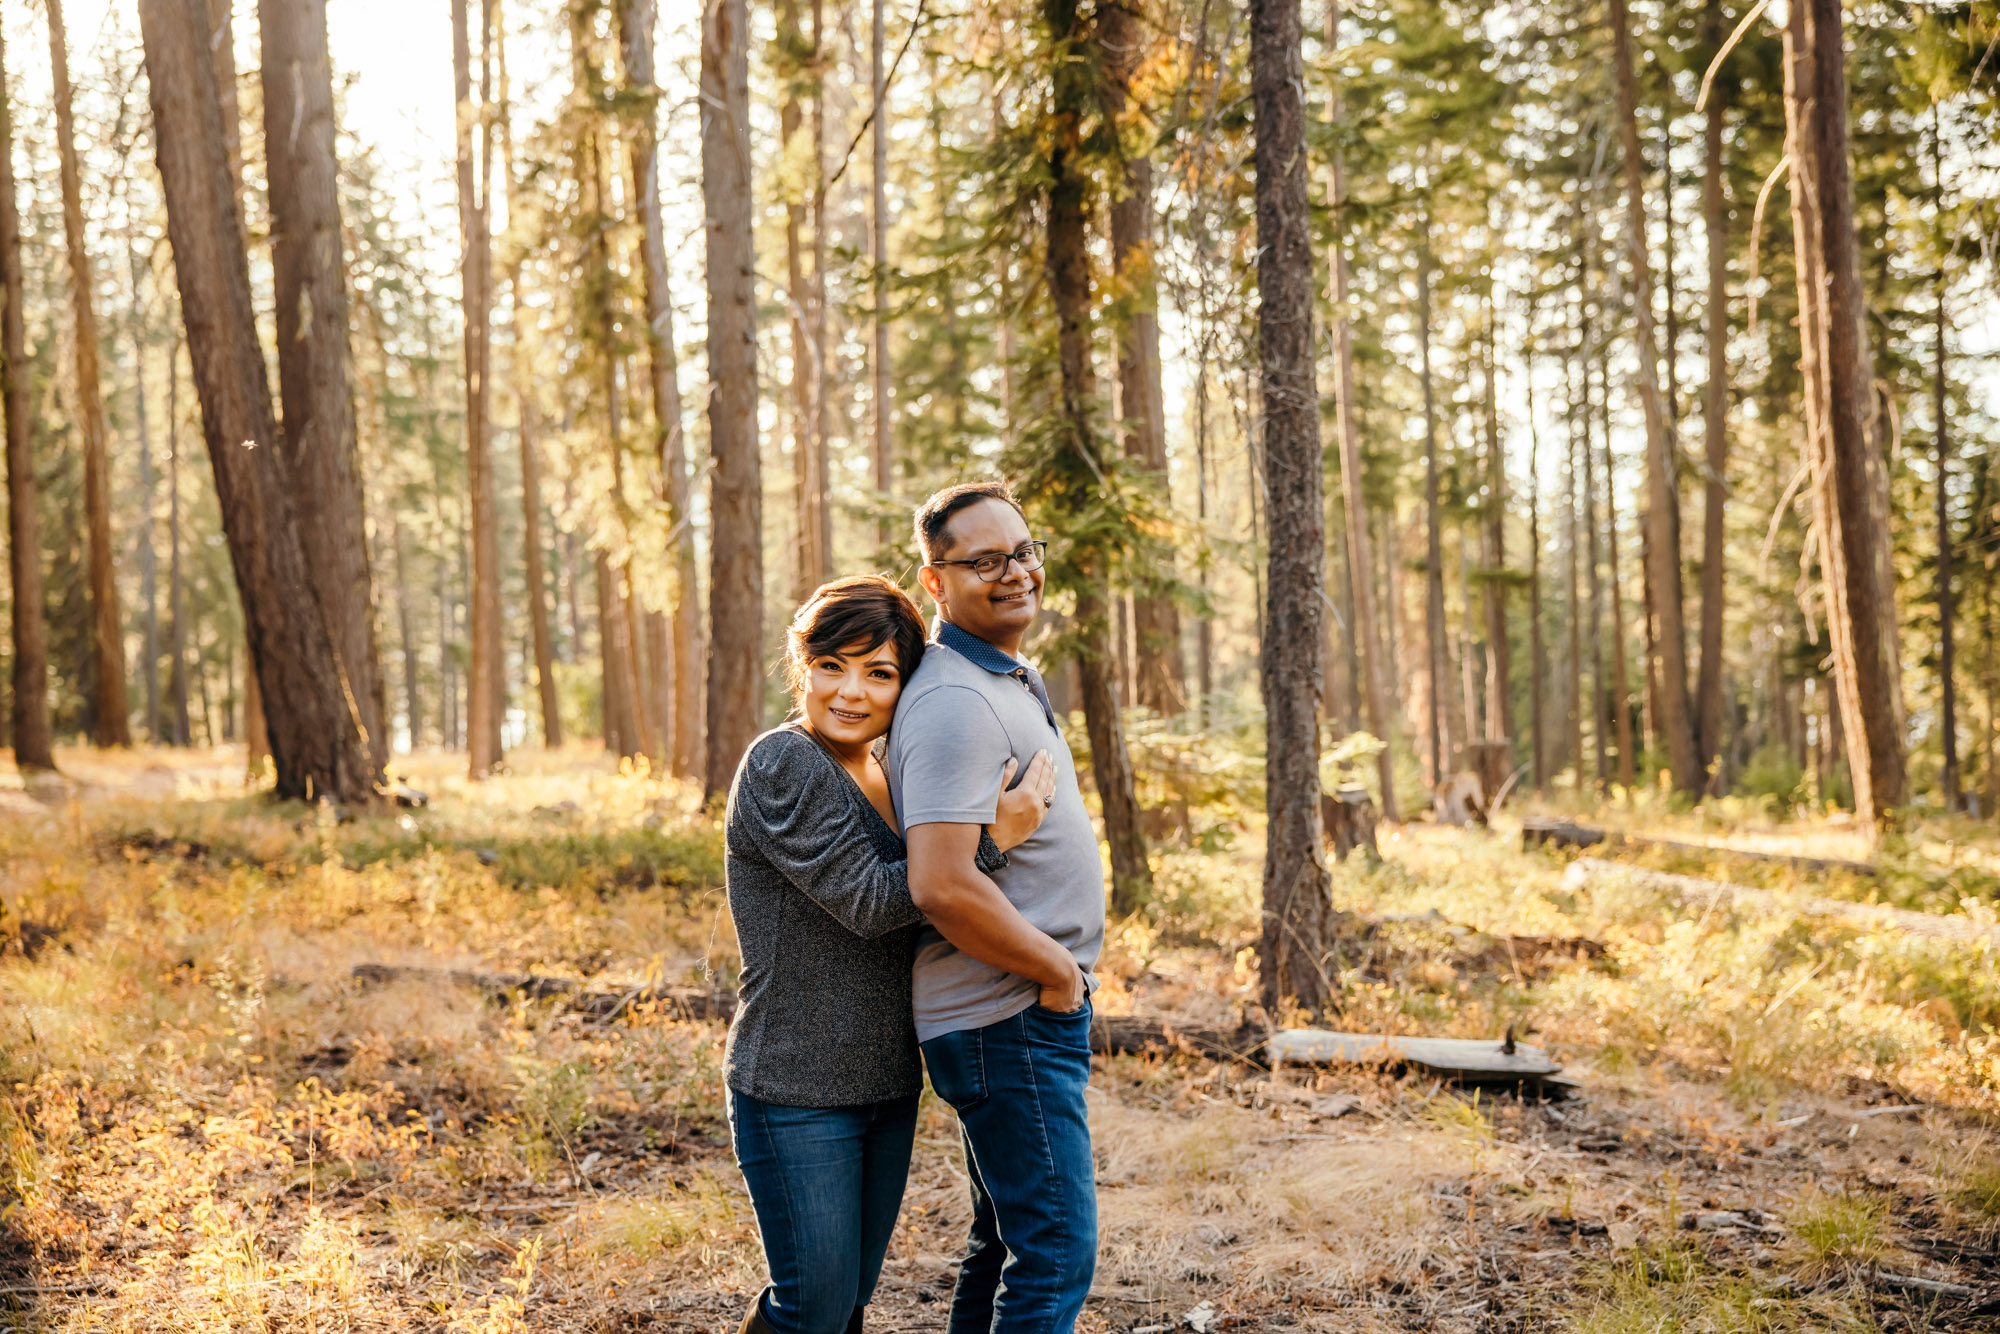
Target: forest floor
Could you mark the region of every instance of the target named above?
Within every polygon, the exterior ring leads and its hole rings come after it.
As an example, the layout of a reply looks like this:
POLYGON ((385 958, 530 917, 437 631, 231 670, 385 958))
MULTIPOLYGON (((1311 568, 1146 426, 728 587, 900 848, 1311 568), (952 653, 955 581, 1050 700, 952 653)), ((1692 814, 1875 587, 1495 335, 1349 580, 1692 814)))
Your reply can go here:
MULTIPOLYGON (((432 804, 353 820, 243 795, 233 753, 60 754, 72 785, 30 795, 0 768, 0 1328, 47 1330, 732 1330, 762 1274, 755 1231, 721 1118, 721 1027, 639 1007, 605 1023, 550 1001, 493 1002, 443 981, 356 982, 360 962, 544 972, 623 990, 649 980, 720 987, 734 980, 718 830, 690 790, 618 773, 579 751, 513 756, 518 773, 472 786, 447 755, 404 766, 432 804)), ((1581 1090, 1551 1103, 1364 1070, 1278 1070, 1145 1055, 1100 1059, 1091 1087, 1103 1239, 1086 1333, 1235 1330, 1996 1330, 2000 1316, 2000 975, 1992 949, 1800 914, 1797 893, 1872 901, 1993 924, 2000 899, 2000 834, 1968 823, 1916 823, 1885 844, 1876 875, 1794 873, 1780 864, 1624 846, 1607 855, 1662 869, 1755 883, 1777 897, 1697 910, 1642 886, 1564 886, 1568 853, 1527 851, 1507 823, 1491 832, 1416 825, 1383 832, 1384 864, 1337 866, 1333 892, 1350 919, 1343 1029, 1491 1039, 1513 1023, 1562 1062, 1581 1090)), ((1156 911, 1110 930, 1101 1008, 1210 1024, 1234 1022, 1253 996, 1260 838, 1254 817, 1203 817, 1203 848, 1162 849, 1156 911)), ((910 1189, 869 1327, 883 1331, 941 1330, 968 1205, 952 1114, 927 1095, 910 1189)), ((1605 818, 1678 838, 1840 857, 1863 847, 1837 820, 1775 820, 1743 805, 1673 816, 1641 806, 1605 818)))

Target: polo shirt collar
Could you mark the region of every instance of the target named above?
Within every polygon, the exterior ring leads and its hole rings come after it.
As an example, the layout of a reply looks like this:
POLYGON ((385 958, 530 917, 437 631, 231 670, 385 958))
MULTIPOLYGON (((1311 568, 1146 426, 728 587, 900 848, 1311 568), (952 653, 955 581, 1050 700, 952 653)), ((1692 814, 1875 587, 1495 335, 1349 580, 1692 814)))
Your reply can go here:
POLYGON ((1026 665, 993 645, 948 621, 939 619, 938 642, 954 650, 976 665, 996 675, 1012 675, 1026 665))

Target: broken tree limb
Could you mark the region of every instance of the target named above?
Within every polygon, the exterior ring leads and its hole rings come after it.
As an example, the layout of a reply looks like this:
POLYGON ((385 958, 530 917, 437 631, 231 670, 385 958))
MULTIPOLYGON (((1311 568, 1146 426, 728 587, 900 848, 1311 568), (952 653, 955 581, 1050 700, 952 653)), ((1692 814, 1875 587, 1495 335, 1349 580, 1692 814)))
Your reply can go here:
MULTIPOLYGON (((1418 1070, 1457 1084, 1505 1084, 1553 1082, 1560 1069, 1541 1049, 1516 1042, 1511 1054, 1500 1041, 1421 1038, 1335 1033, 1311 1029, 1283 1030, 1273 1034, 1252 1025, 1226 1028, 1180 1025, 1168 1020, 1130 1016, 1096 1016, 1090 1028, 1092 1053, 1191 1056, 1271 1067, 1278 1064, 1377 1065, 1418 1070)), ((735 1014, 735 993, 642 985, 623 991, 589 989, 574 980, 546 976, 363 963, 350 970, 353 980, 374 984, 397 982, 465 987, 491 997, 559 1000, 569 1008, 605 1021, 641 1005, 655 1006, 678 1019, 725 1021, 735 1014)))
POLYGON ((1877 1269, 1866 1270, 1867 1281, 1882 1287, 1939 1298, 1961 1301, 1969 1300, 1982 1295, 1978 1289, 1965 1285, 1877 1269))
POLYGON ((1732 883, 1654 871, 1596 858, 1579 858, 1564 871, 1564 889, 1575 892, 1596 884, 1621 883, 1703 904, 1741 904, 1768 911, 1791 910, 1805 916, 1831 918, 1865 930, 1892 930, 1949 943, 2000 948, 2000 926, 1989 926, 1958 915, 1933 914, 1822 897, 1798 898, 1732 883))
POLYGON ((1788 866, 1817 873, 1842 872, 1872 877, 1877 871, 1873 865, 1855 861, 1763 852, 1721 844, 1697 843, 1640 836, 1597 828, 1558 818, 1530 817, 1522 822, 1523 850, 1529 850, 1539 845, 1562 848, 1583 848, 1597 846, 1654 849, 1704 856, 1719 856, 1788 866))

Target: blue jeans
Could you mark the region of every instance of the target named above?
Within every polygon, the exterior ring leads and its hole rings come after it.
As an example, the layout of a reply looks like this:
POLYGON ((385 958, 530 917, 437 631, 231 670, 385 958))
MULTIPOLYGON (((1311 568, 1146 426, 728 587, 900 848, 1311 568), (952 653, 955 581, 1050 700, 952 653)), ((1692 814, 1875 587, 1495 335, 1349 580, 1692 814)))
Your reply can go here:
POLYGON ((778 1334, 843 1334, 872 1296, 897 1219, 911 1159, 918 1102, 916 1095, 852 1107, 802 1108, 772 1104, 731 1089, 726 1100, 733 1144, 756 1214, 771 1280, 760 1301, 764 1318, 778 1334))
POLYGON ((1060 1015, 1037 1005, 995 1025, 938 1036, 922 1045, 929 1077, 939 1096, 957 1111, 962 1125, 974 1215, 950 1314, 949 1334, 1070 1334, 1088 1292, 1095 1268, 1097 1235, 1094 1166, 1084 1097, 1090 1071, 1088 1040, 1091 1006, 1060 1015))

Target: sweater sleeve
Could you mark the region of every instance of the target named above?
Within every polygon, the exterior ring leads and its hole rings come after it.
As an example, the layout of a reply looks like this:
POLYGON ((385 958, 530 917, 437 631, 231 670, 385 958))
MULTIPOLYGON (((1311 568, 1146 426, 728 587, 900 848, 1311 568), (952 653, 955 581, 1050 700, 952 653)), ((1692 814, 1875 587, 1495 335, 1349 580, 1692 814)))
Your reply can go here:
POLYGON ((735 795, 739 827, 760 853, 787 880, 855 935, 869 940, 924 920, 909 897, 906 859, 885 859, 855 809, 849 792, 842 785, 850 782, 810 738, 779 730, 760 740, 746 757, 735 795))

